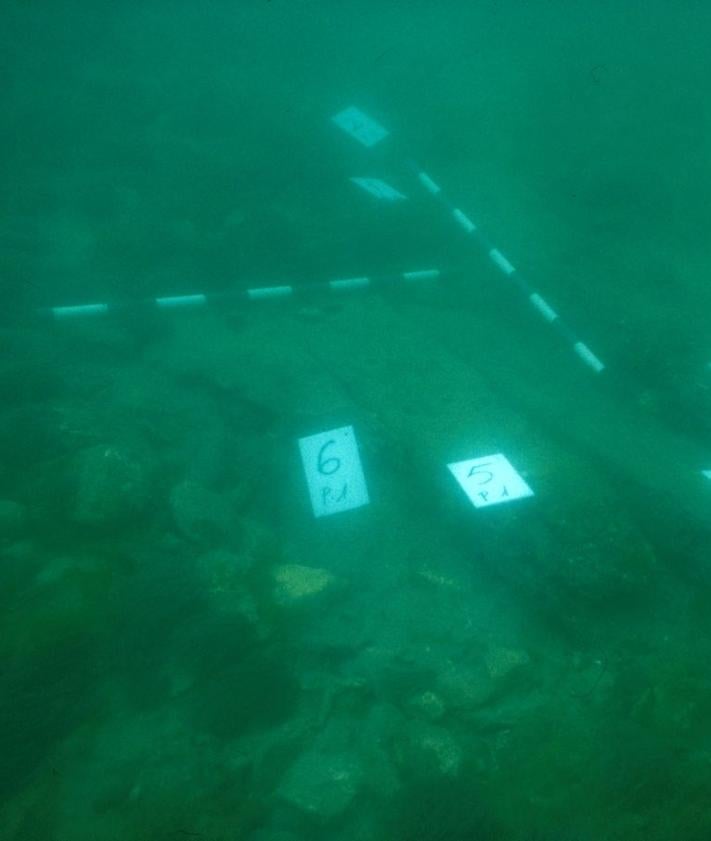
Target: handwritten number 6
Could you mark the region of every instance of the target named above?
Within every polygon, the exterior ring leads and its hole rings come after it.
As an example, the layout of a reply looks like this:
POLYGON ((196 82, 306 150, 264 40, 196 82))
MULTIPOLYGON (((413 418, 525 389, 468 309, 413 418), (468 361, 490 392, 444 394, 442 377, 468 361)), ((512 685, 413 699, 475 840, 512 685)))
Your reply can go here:
POLYGON ((336 443, 333 438, 322 445, 318 453, 317 468, 322 475, 331 475, 337 472, 340 468, 341 464, 341 460, 336 457, 332 457, 324 458, 325 450, 330 446, 336 443))

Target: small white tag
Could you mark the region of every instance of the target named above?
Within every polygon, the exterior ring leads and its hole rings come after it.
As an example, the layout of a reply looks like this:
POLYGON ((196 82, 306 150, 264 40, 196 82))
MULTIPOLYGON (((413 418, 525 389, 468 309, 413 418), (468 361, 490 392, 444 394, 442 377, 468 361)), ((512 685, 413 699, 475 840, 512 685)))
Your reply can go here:
POLYGON ((378 123, 356 107, 351 106, 338 113, 331 118, 334 123, 346 133, 367 147, 372 147, 390 133, 378 123))
POLYGON ((187 308, 197 306, 204 306, 207 302, 207 297, 203 294, 193 294, 195 295, 172 296, 155 298, 156 305, 161 308, 187 308))
POLYGON ((449 464, 448 467, 475 507, 480 508, 525 497, 533 496, 533 492, 502 453, 489 456, 449 464))
POLYGON ((369 498, 354 431, 352 425, 299 439, 299 447, 315 518, 360 507, 369 503, 369 498))
POLYGON ((397 201, 406 199, 406 196, 387 183, 381 180, 373 178, 353 177, 350 180, 365 191, 370 194, 381 200, 388 201, 397 201))

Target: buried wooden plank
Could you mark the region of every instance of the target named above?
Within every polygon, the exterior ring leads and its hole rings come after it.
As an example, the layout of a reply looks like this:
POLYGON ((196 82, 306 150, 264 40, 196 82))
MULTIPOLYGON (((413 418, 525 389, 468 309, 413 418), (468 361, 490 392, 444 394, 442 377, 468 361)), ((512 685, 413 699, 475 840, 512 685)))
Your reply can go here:
POLYGON ((374 298, 347 306, 320 321, 317 328, 304 332, 303 341, 317 360, 350 395, 354 403, 375 415, 389 444, 389 469, 397 472, 401 481, 415 488, 420 504, 438 513, 444 530, 458 536, 475 563, 482 562, 556 609, 570 596, 592 603, 633 598, 650 584, 655 563, 653 553, 626 510, 623 498, 595 459, 578 452, 499 391, 490 375, 445 347, 446 330, 431 329, 434 315, 423 310, 422 319, 400 316, 384 301, 374 298), (449 462, 502 452, 522 474, 537 496, 485 511, 474 511, 445 470, 449 462))
POLYGON ((661 423, 637 398, 639 390, 634 380, 617 377, 612 365, 601 377, 589 376, 545 329, 538 330, 515 311, 482 305, 481 297, 469 296, 461 288, 448 290, 448 305, 436 307, 408 306, 407 317, 434 340, 446 346, 460 361, 475 368, 501 400, 528 418, 530 422, 566 447, 590 460, 600 471, 604 471, 619 495, 640 494, 639 500, 647 510, 649 518, 663 522, 681 524, 705 534, 711 533, 711 485, 701 472, 709 459, 708 451, 692 439, 661 423), (475 316, 470 306, 475 299, 479 310, 475 316))

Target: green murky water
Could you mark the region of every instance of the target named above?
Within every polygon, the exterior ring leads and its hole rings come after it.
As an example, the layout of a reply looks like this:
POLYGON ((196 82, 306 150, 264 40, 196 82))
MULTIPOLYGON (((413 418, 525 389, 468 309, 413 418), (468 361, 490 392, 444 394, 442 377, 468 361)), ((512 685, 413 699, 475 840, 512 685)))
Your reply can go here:
POLYGON ((3 296, 0 336, 0 838, 10 841, 265 841, 505 839, 516 841, 703 841, 711 836, 711 642, 708 605, 711 571, 711 356, 709 84, 711 11, 704 3, 425 2, 282 0, 94 4, 7 1, 0 36, 0 268, 3 296), (335 125, 332 116, 355 106, 390 132, 369 147, 335 125), (447 465, 483 458, 463 473, 461 488, 447 465), (499 453, 517 473, 502 477, 489 458, 499 453))

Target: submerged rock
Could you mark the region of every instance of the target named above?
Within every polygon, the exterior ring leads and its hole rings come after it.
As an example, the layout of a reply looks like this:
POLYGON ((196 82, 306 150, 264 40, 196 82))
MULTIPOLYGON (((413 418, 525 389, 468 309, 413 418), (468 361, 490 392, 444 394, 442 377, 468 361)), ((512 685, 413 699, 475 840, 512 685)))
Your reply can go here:
POLYGON ((78 454, 74 466, 77 485, 70 518, 81 524, 95 526, 110 526, 136 515, 145 509, 150 499, 150 470, 146 461, 123 447, 99 445, 88 448, 78 454))
POLYGON ((274 597, 277 602, 284 605, 296 604, 312 598, 331 588, 335 581, 335 576, 325 569, 310 567, 297 564, 285 564, 276 567, 273 572, 273 577, 275 582, 274 597))
POLYGON ((233 519, 227 503, 222 496, 191 480, 186 480, 175 486, 170 492, 170 506, 174 521, 181 534, 188 539, 197 543, 208 544, 220 540, 230 533, 233 527, 233 519))
POLYGON ((415 712, 431 721, 439 720, 445 713, 445 705, 441 697, 433 691, 424 691, 414 696, 409 699, 409 707, 415 712))
POLYGON ((357 758, 347 753, 340 754, 315 751, 311 751, 299 757, 287 772, 278 790, 280 797, 303 812, 323 820, 332 819, 346 810, 360 789, 364 778, 363 770, 357 758))
POLYGON ((500 681, 519 671, 523 667, 530 663, 530 656, 524 651, 519 649, 515 649, 499 646, 490 646, 487 651, 485 657, 485 663, 488 674, 495 681, 500 681))
POLYGON ((239 618, 257 629, 260 636, 266 635, 266 628, 260 624, 260 615, 256 599, 246 585, 245 577, 252 565, 251 556, 222 549, 216 549, 196 558, 195 569, 200 574, 205 588, 205 592, 213 608, 221 614, 235 618, 239 618))
POLYGON ((447 706, 457 711, 465 712, 480 706, 491 700, 496 690, 496 683, 483 665, 462 665, 447 661, 438 676, 438 691, 443 698, 447 706))
POLYGON ((438 676, 438 689, 448 707, 465 714, 487 704, 497 701, 503 696, 519 690, 527 685, 531 675, 527 667, 530 663, 530 658, 526 651, 498 645, 489 645, 484 653, 483 659, 469 664, 461 664, 451 661, 445 663, 438 676))
POLYGON ((444 728, 416 720, 409 727, 402 742, 396 748, 396 759, 404 774, 424 778, 442 776, 456 776, 459 772, 463 757, 463 750, 452 734, 444 728))

